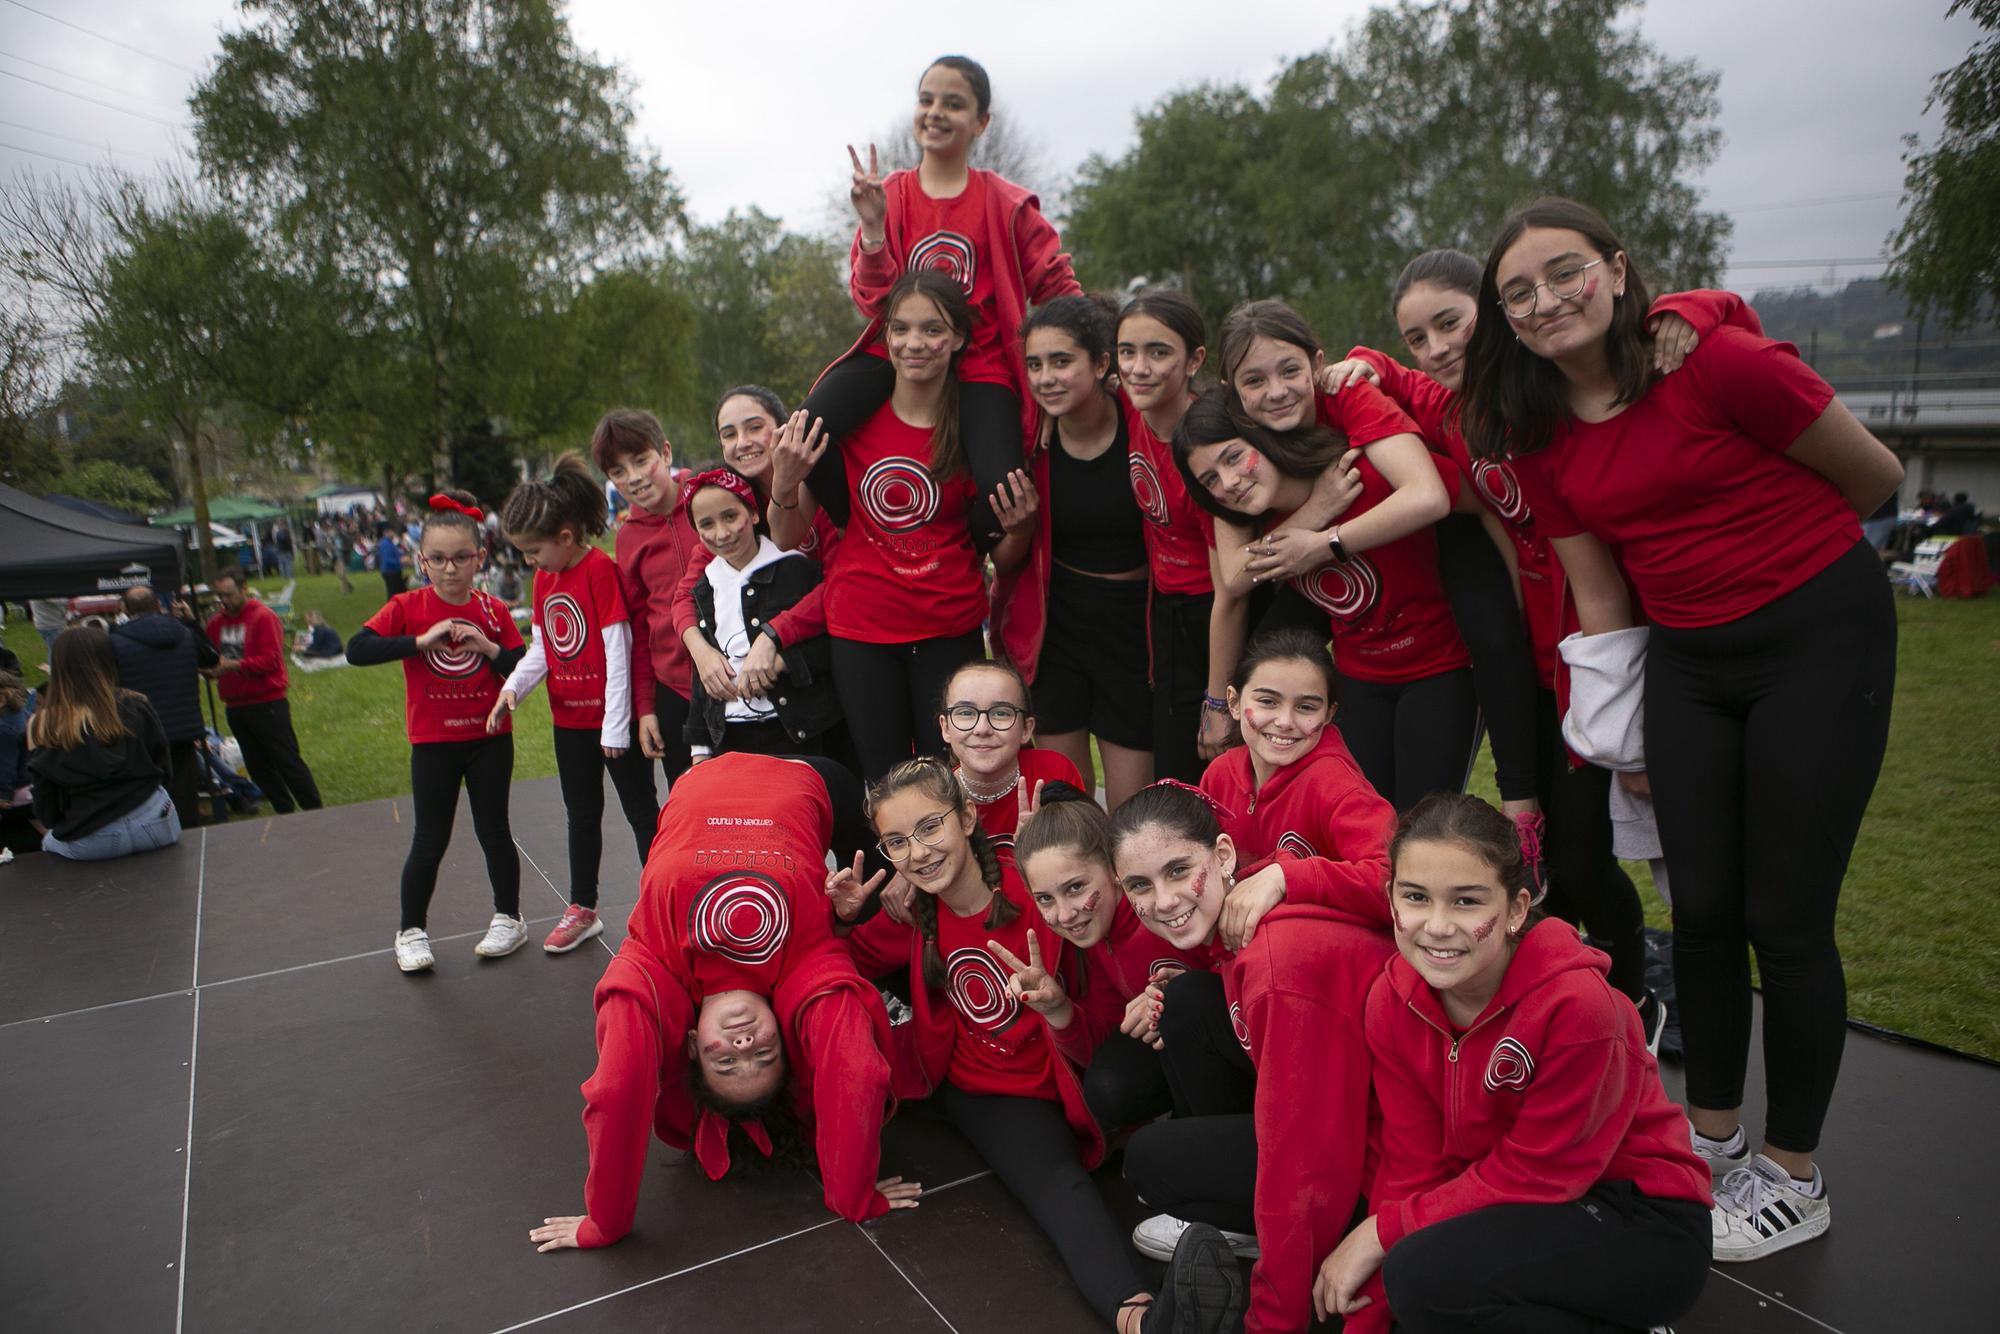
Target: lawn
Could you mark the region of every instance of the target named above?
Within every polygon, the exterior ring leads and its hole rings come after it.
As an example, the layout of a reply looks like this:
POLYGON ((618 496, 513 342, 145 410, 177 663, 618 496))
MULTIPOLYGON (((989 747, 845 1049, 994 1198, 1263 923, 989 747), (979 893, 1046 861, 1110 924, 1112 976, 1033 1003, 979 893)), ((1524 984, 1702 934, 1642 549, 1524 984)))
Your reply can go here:
MULTIPOLYGON (((2000 1055, 2000 843, 2000 596, 1973 602, 1897 600, 1901 630, 1898 687, 1889 753, 1850 868, 1839 923, 1853 1016, 1985 1057, 2000 1055)), ((402 673, 392 668, 346 668, 292 677, 293 714, 303 749, 329 804, 358 802, 407 793, 408 751, 402 722, 402 673)), ((300 578, 292 601, 295 615, 316 606, 345 638, 383 601, 378 577, 360 574, 346 597, 332 575, 300 578)), ((517 714, 516 777, 526 780, 555 774, 546 696, 538 691, 517 714)), ((26 663, 42 662, 42 645, 27 622, 7 622, 6 639, 26 663)), ((1653 923, 1666 926, 1666 916, 1642 867, 1634 867, 1653 923)), ((1474 787, 1492 796, 1490 761, 1484 761, 1474 787)), ((282 581, 265 580, 257 586, 274 593, 282 581)))

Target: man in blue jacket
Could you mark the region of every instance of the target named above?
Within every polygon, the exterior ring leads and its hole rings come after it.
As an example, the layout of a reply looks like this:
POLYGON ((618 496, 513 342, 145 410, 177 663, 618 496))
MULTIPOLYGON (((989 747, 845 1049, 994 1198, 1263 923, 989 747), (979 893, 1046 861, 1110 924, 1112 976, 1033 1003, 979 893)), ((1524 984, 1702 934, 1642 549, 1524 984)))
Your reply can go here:
MULTIPOLYGON (((207 636, 192 626, 192 613, 181 619, 162 611, 157 594, 148 586, 128 588, 123 597, 126 619, 109 632, 118 663, 120 686, 145 694, 159 718, 168 741, 172 772, 167 788, 184 827, 202 823, 198 797, 199 763, 197 747, 207 735, 200 708, 198 668, 212 666, 220 657, 207 636)), ((176 612, 185 610, 185 604, 176 603, 176 612)))

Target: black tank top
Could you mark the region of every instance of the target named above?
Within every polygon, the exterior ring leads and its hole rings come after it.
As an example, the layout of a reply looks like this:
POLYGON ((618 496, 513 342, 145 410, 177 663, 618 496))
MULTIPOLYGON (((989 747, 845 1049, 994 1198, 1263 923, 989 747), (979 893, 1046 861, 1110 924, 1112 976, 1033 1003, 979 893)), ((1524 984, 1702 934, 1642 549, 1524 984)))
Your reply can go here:
POLYGON ((1052 558, 1073 569, 1094 574, 1122 574, 1147 565, 1141 515, 1134 497, 1129 474, 1127 427, 1120 413, 1113 443, 1095 459, 1081 461, 1070 455, 1060 442, 1060 427, 1050 449, 1050 531, 1052 558))

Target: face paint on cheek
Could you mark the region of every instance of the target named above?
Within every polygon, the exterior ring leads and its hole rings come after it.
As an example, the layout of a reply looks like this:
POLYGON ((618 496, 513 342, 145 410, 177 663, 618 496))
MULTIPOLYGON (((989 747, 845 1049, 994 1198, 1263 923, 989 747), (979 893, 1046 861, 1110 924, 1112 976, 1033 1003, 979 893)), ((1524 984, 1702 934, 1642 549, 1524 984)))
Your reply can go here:
POLYGON ((1475 942, 1483 942, 1489 937, 1501 919, 1497 916, 1472 928, 1471 934, 1475 942))
POLYGON ((1406 935, 1411 934, 1414 929, 1403 917, 1400 912, 1392 908, 1392 917, 1395 931, 1399 934, 1406 935))
POLYGON ((1197 876, 1191 886, 1191 894, 1197 902, 1205 896, 1209 873, 1205 867, 1197 876))
POLYGON ((1599 279, 1594 275, 1587 280, 1584 288, 1577 300, 1580 305, 1588 305, 1594 298, 1596 293, 1599 289, 1599 279))
POLYGON ((1088 916, 1094 916, 1101 900, 1100 892, 1094 892, 1081 904, 1081 911, 1088 916))

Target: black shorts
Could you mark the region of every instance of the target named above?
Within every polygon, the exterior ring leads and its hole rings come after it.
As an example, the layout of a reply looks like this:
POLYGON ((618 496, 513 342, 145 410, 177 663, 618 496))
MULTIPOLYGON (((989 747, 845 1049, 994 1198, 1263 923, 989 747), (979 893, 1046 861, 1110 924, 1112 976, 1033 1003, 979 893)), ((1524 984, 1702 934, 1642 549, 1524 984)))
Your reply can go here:
POLYGON ((1038 732, 1046 735, 1088 730, 1102 741, 1139 751, 1151 751, 1153 733, 1151 688, 1148 683, 1147 580, 1120 581, 1091 577, 1057 566, 1052 571, 1048 600, 1047 625, 1033 689, 1038 732))

